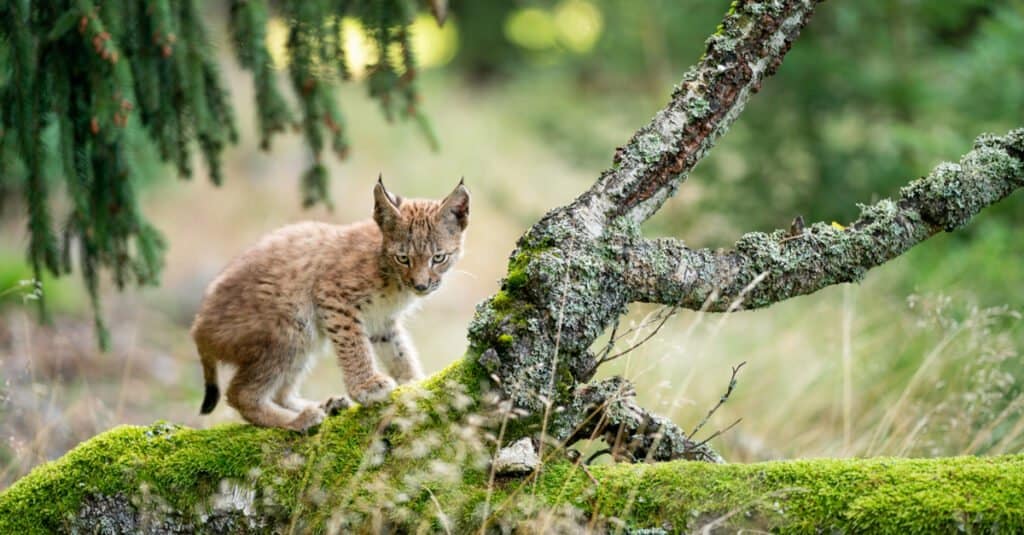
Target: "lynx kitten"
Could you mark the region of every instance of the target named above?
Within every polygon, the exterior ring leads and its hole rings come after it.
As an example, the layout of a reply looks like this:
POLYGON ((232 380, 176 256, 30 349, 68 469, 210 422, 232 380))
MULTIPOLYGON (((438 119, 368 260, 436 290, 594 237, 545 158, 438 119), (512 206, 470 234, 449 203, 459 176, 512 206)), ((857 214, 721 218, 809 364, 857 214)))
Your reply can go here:
POLYGON ((402 315, 416 297, 432 293, 460 256, 469 213, 469 194, 462 182, 443 200, 404 199, 387 191, 379 178, 374 188, 374 219, 343 226, 312 222, 299 223, 276 230, 234 260, 208 287, 191 331, 201 359, 207 389, 200 413, 211 413, 219 398, 217 362, 233 364, 238 369, 226 392, 227 401, 250 423, 302 431, 321 422, 327 410, 346 403, 347 398, 332 398, 321 404, 300 398, 296 391, 317 350, 329 339, 339 360, 348 394, 359 403, 381 402, 398 383, 419 379, 422 375, 420 364, 401 324, 402 315), (374 353, 388 373, 380 372, 374 362, 374 353))

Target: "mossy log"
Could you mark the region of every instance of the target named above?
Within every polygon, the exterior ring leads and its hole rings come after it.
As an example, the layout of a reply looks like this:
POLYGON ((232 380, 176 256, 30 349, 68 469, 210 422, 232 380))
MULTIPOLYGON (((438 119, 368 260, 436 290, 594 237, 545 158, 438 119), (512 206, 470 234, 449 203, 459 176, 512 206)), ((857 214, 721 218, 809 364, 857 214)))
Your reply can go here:
POLYGON ((549 457, 537 475, 513 478, 493 478, 485 461, 492 446, 485 435, 469 436, 488 427, 477 419, 482 407, 471 400, 480 394, 479 366, 465 359, 416 388, 405 387, 396 392, 391 408, 355 408, 327 420, 311 435, 232 423, 201 431, 162 423, 146 427, 122 426, 88 440, 57 461, 44 464, 0 494, 0 533, 329 532, 388 529, 400 532, 477 532, 485 522, 489 531, 595 529, 683 531, 748 528, 798 533, 825 532, 918 533, 933 532, 1019 532, 1024 529, 1024 455, 930 459, 822 459, 739 464, 715 464, 680 460, 653 464, 582 465, 560 453, 549 457))

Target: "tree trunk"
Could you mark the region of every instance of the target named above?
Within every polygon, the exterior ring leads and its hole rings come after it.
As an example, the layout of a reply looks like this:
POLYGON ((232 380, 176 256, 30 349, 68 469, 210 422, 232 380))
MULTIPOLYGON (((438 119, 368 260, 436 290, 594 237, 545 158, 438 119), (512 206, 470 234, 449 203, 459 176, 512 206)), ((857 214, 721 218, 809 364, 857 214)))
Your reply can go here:
POLYGON ((609 352, 590 349, 633 301, 716 312, 761 307, 833 284, 858 280, 869 270, 939 232, 960 228, 976 213, 1024 186, 1024 130, 980 137, 958 164, 942 164, 891 198, 863 208, 859 218, 845 227, 816 223, 804 228, 743 235, 731 250, 690 249, 676 239, 643 239, 638 228, 674 193, 700 159, 737 118, 747 100, 775 70, 818 2, 792 0, 772 2, 735 2, 698 63, 686 73, 667 106, 615 153, 614 165, 570 205, 552 210, 523 235, 512 254, 501 291, 480 305, 469 329, 470 347, 465 358, 421 384, 398 389, 387 407, 356 407, 328 420, 311 436, 236 424, 199 432, 166 424, 119 428, 92 439, 58 461, 39 467, 0 496, 0 531, 62 530, 97 531, 336 531, 354 529, 413 531, 496 529, 655 528, 669 531, 739 527, 801 531, 947 531, 978 528, 1014 531, 1024 525, 1018 498, 1024 490, 1023 458, 911 460, 827 460, 727 465, 705 444, 695 443, 671 422, 636 405, 631 386, 622 378, 590 382, 609 352), (498 447, 524 437, 532 439, 543 465, 524 478, 496 474, 489 461, 498 447), (617 460, 668 461, 653 466, 629 463, 588 468, 569 447, 584 438, 603 438, 617 460))

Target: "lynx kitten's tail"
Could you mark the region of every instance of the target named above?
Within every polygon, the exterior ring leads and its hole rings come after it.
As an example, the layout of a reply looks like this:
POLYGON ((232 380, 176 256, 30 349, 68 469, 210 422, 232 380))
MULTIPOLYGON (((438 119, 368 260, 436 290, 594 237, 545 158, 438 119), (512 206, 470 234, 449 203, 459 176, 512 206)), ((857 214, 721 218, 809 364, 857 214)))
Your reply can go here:
POLYGON ((214 410, 219 400, 220 394, 217 379, 217 366, 216 359, 205 355, 201 351, 200 356, 202 365, 205 384, 205 395, 201 407, 200 414, 208 414, 214 410))

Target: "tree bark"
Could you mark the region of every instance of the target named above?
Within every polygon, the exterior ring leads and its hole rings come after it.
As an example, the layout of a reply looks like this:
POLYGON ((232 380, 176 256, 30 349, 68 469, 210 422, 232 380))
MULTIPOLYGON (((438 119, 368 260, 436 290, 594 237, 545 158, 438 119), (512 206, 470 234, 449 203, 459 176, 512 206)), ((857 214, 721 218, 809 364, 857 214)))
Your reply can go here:
POLYGON ((421 384, 398 389, 387 407, 356 407, 328 420, 311 436, 235 424, 198 432, 161 423, 150 428, 120 428, 96 437, 56 462, 39 467, 0 496, 0 531, 65 530, 96 531, 341 531, 357 527, 411 531, 506 529, 535 521, 527 529, 572 523, 603 529, 625 525, 673 530, 734 526, 799 531, 1020 529, 1024 524, 1018 498, 1024 487, 1020 456, 986 459, 830 461, 727 465, 705 444, 697 444, 673 423, 637 405, 630 384, 621 377, 591 382, 601 359, 590 347, 634 301, 719 312, 764 306, 834 284, 858 280, 868 271, 935 234, 961 227, 974 215, 1024 185, 1024 128, 1002 136, 982 135, 958 164, 944 164, 902 189, 897 197, 863 208, 859 219, 845 227, 818 223, 802 230, 744 234, 731 250, 690 249, 677 239, 641 237, 639 228, 676 190, 781 61, 818 2, 807 0, 735 1, 700 61, 686 74, 666 107, 616 152, 613 166, 571 204, 550 211, 520 238, 499 292, 480 305, 470 327, 467 357, 421 384), (496 448, 527 436, 536 441, 544 467, 526 478, 502 479, 487 466, 496 448), (616 458, 634 461, 704 460, 710 463, 667 462, 652 466, 628 463, 588 469, 569 447, 584 437, 608 441, 616 458))

